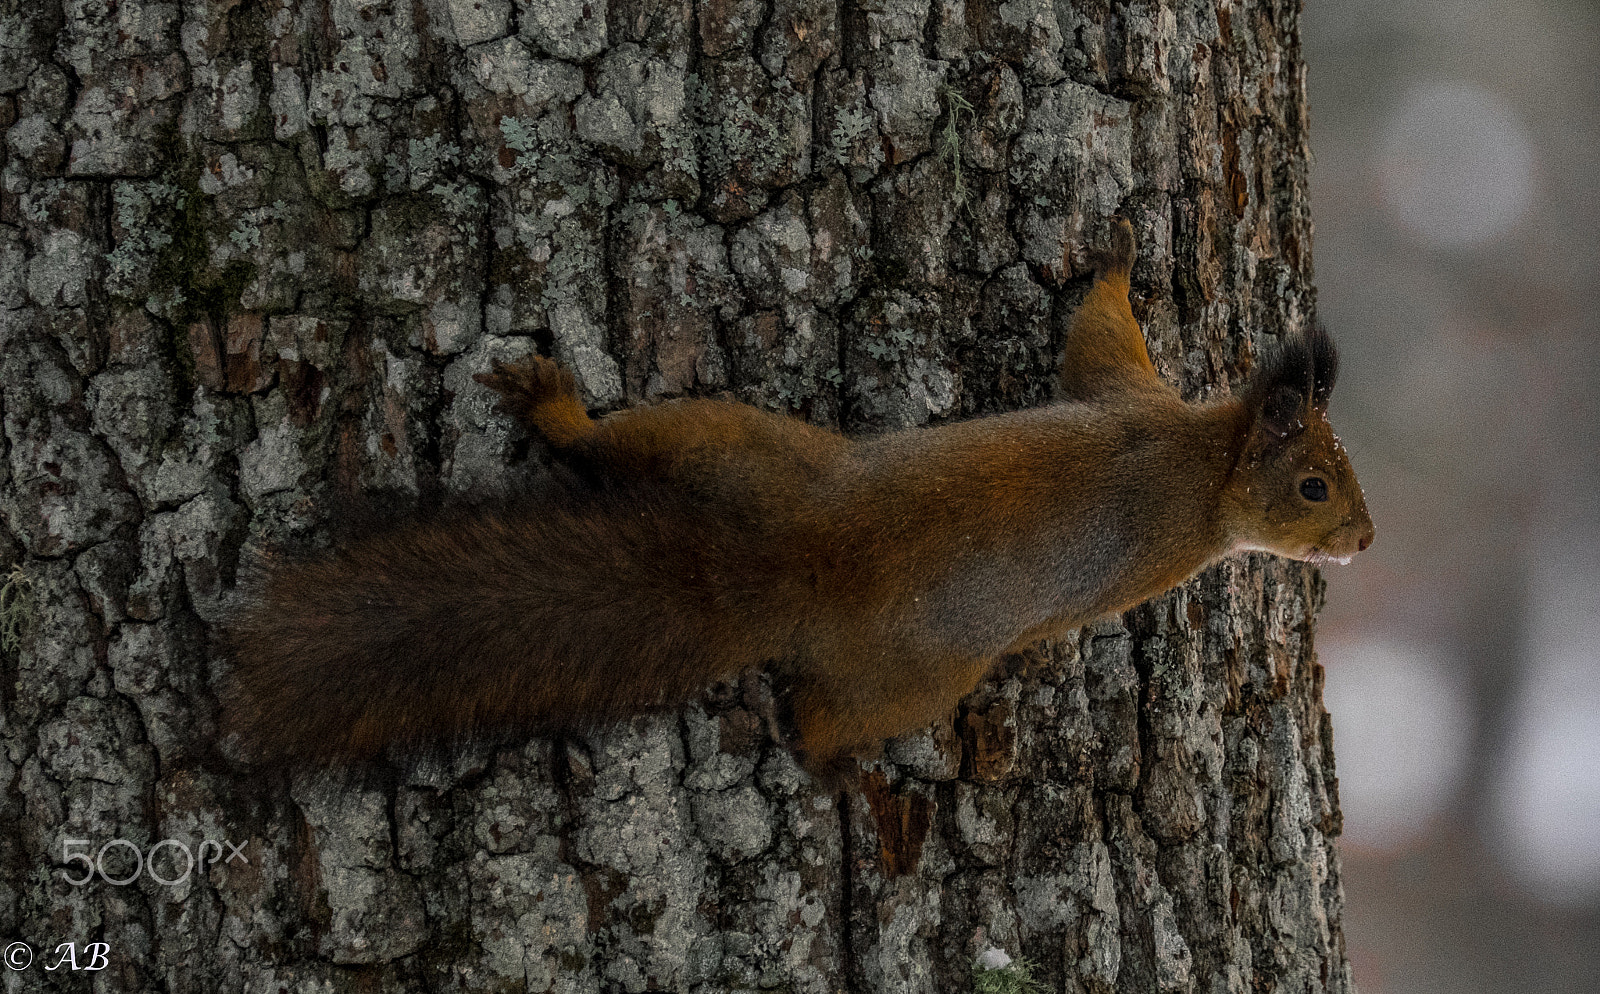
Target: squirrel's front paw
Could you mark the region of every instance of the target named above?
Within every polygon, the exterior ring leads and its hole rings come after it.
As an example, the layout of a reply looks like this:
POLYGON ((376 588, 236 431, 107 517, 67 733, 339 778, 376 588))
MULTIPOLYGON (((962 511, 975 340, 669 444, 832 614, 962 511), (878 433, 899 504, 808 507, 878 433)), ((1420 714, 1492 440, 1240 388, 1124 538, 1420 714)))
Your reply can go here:
POLYGON ((475 374, 474 379, 500 395, 499 409, 513 416, 526 416, 540 406, 557 400, 577 397, 576 383, 573 374, 550 359, 536 355, 530 355, 514 363, 507 363, 495 360, 489 373, 475 374))
POLYGON ((574 374, 549 359, 530 354, 516 363, 494 362, 490 372, 475 375, 474 379, 501 395, 495 410, 520 422, 529 433, 557 449, 574 445, 591 434, 593 425, 578 395, 574 374))

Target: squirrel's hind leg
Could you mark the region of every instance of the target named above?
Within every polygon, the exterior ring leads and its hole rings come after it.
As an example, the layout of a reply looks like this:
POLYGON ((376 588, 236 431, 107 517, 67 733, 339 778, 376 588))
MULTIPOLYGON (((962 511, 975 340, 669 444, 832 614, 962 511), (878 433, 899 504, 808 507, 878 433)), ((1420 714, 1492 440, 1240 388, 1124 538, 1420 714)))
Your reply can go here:
POLYGON ((578 396, 574 374, 549 359, 531 354, 512 365, 495 360, 490 373, 474 375, 474 379, 501 395, 496 409, 517 420, 531 433, 541 437, 554 449, 569 448, 586 439, 593 433, 595 425, 578 396))
POLYGON ((860 666, 841 679, 818 673, 796 680, 791 703, 796 752, 807 770, 827 783, 835 780, 857 757, 871 759, 881 748, 883 740, 924 727, 953 712, 960 699, 973 690, 990 668, 991 660, 955 656, 931 661, 906 660, 890 668, 870 670, 860 666))

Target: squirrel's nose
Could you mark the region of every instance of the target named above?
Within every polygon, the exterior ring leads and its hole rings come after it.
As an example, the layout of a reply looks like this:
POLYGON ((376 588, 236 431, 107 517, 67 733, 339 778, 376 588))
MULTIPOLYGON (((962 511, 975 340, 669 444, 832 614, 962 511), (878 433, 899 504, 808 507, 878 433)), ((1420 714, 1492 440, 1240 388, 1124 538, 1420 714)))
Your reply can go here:
POLYGON ((1358 552, 1366 550, 1371 544, 1375 536, 1375 530, 1369 520, 1358 537, 1358 552))

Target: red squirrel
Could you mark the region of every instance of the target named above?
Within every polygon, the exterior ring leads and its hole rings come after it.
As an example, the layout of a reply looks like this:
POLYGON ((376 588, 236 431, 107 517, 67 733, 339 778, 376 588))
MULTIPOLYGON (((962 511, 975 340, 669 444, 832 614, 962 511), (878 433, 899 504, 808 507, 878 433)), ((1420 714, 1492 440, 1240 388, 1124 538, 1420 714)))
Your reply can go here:
POLYGON ((1001 656, 1155 597, 1232 552, 1257 549, 1308 562, 1344 562, 1371 543, 1374 529, 1349 460, 1325 416, 1338 358, 1320 327, 1288 340, 1233 397, 1190 404, 1156 374, 1127 298, 1135 247, 1131 226, 1121 220, 1067 338, 1056 404, 968 421, 859 439, 737 402, 685 398, 590 419, 568 372, 537 356, 477 377, 565 466, 523 499, 402 521, 328 552, 274 565, 230 631, 236 669, 226 698, 228 726, 257 760, 339 761, 479 735, 554 732, 679 704, 709 684, 773 662, 783 668, 797 753, 812 772, 835 770, 858 752, 947 715, 1001 656))

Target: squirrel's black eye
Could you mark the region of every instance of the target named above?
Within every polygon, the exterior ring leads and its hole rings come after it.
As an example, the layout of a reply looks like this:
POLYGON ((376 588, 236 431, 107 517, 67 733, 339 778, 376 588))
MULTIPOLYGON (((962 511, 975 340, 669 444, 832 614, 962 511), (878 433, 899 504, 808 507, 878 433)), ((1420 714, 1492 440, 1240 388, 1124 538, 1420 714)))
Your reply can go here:
POLYGON ((1305 499, 1317 502, 1326 501, 1329 495, 1326 482, 1318 477, 1308 477, 1300 483, 1300 492, 1305 499))

